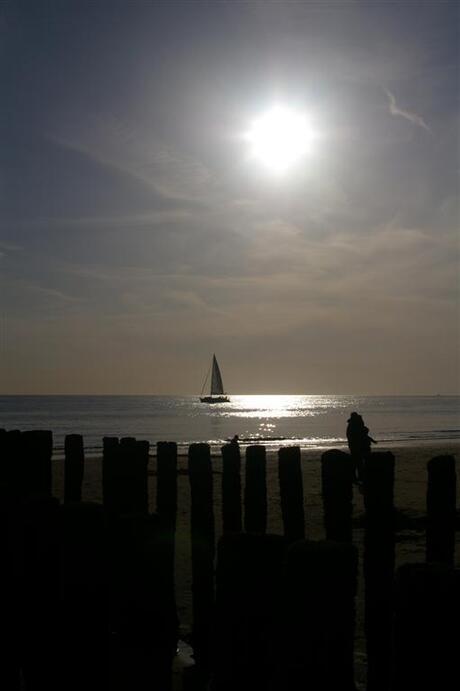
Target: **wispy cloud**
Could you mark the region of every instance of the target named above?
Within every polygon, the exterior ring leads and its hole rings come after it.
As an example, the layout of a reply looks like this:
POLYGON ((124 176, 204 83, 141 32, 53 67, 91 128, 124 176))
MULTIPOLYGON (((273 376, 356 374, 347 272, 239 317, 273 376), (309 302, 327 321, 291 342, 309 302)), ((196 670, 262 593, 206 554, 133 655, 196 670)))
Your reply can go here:
POLYGON ((202 162, 186 152, 177 150, 173 145, 164 143, 152 132, 138 126, 132 127, 112 116, 102 115, 87 118, 59 133, 48 133, 48 139, 61 147, 78 152, 96 162, 112 168, 149 186, 159 195, 176 202, 198 203, 207 198, 214 183, 213 175, 202 162))
POLYGON ((8 242, 0 241, 0 250, 4 251, 3 252, 3 253, 8 252, 13 252, 22 250, 22 246, 12 243, 8 242))
POLYGON ((396 116, 400 116, 408 120, 413 124, 422 128, 431 133, 430 127, 426 123, 421 116, 411 111, 405 110, 401 108, 397 105, 395 97, 389 90, 385 89, 389 102, 389 110, 391 114, 396 116))

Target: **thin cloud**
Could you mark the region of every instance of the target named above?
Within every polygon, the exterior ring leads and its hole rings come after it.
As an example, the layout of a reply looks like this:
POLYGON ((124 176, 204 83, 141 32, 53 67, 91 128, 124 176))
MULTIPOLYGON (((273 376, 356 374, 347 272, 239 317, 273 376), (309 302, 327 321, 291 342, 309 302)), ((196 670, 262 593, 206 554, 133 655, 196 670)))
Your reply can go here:
POLYGON ((389 91, 385 89, 385 93, 386 93, 389 100, 389 109, 391 114, 396 116, 400 116, 408 120, 413 124, 422 128, 429 132, 431 132, 430 128, 425 122, 422 117, 417 114, 410 111, 404 110, 397 106, 395 96, 389 91))

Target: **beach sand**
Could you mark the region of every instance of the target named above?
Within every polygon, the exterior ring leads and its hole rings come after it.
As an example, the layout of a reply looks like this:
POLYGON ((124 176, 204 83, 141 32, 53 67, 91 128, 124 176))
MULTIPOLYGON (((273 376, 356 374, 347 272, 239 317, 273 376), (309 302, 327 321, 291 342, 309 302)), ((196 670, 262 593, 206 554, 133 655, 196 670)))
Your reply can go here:
MULTIPOLYGON (((391 450, 396 459, 395 480, 395 505, 410 521, 397 532, 396 565, 409 562, 425 561, 425 533, 419 521, 425 515, 427 479, 426 465, 428 460, 435 456, 449 454, 457 457, 457 475, 459 471, 460 443, 425 444, 417 446, 383 447, 377 450, 391 450)), ((192 602, 191 597, 190 492, 189 481, 186 472, 187 456, 180 456, 178 463, 180 472, 178 478, 178 507, 176 545, 176 582, 178 611, 182 636, 187 640, 191 627, 192 602)), ((313 539, 324 539, 321 493, 320 462, 322 449, 302 451, 302 464, 306 526, 306 537, 313 539)), ((267 452, 268 532, 282 534, 283 530, 280 508, 277 457, 277 452, 267 452)), ((361 567, 358 586, 356 634, 356 680, 362 684, 365 677, 365 645, 363 629, 364 614, 362 569, 361 567)), ((101 457, 86 458, 83 488, 83 500, 102 502, 101 457)), ((217 454, 213 459, 214 469, 214 493, 216 540, 221 536, 221 458, 217 454)), ((362 565, 363 532, 361 521, 364 509, 362 496, 357 489, 354 495, 354 522, 353 540, 358 547, 362 565)), ((54 495, 63 499, 63 459, 57 459, 53 461, 54 495)), ((149 490, 150 511, 154 511, 156 490, 155 460, 152 456, 150 463, 149 490)), ((460 533, 457 533, 456 550, 456 564, 460 566, 460 533)), ((457 482, 457 506, 460 486, 457 482)), ((242 485, 244 489, 244 472, 242 472, 242 485)), ((244 458, 241 466, 244 470, 244 458)))

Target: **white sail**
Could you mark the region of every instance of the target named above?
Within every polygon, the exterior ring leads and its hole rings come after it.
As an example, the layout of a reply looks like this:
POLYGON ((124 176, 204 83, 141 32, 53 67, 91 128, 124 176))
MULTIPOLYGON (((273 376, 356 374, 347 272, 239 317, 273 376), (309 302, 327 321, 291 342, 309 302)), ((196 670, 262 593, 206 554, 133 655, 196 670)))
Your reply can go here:
POLYGON ((219 367, 215 355, 213 355, 212 371, 211 386, 211 392, 210 390, 211 395, 220 395, 224 394, 224 391, 222 379, 219 367))

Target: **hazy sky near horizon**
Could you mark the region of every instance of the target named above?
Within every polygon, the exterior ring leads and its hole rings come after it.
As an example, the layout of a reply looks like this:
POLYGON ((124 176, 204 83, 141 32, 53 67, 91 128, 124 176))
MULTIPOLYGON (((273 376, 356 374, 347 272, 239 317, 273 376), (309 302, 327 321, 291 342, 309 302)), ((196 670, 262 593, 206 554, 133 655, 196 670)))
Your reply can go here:
POLYGON ((0 393, 199 393, 213 351, 217 353, 227 390, 236 393, 452 393, 459 392, 459 198, 459 11, 457 2, 137 2, 7 2, 0 4, 0 393), (318 135, 313 151, 283 176, 275 176, 250 159, 242 132, 274 102, 307 113, 318 135))

